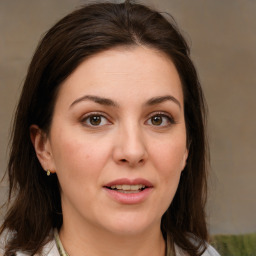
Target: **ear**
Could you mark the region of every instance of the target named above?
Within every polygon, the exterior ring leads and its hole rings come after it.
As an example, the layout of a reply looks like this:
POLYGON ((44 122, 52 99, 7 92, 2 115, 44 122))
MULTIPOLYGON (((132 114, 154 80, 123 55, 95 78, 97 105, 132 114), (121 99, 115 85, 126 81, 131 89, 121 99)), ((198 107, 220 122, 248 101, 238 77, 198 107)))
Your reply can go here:
POLYGON ((187 147, 184 153, 184 155, 182 161, 182 171, 184 169, 186 165, 189 152, 189 150, 187 147))
POLYGON ((45 132, 44 132, 36 125, 31 125, 30 128, 30 137, 36 153, 38 159, 41 165, 44 170, 48 170, 53 173, 54 171, 55 173, 55 166, 50 142, 48 137, 45 132))

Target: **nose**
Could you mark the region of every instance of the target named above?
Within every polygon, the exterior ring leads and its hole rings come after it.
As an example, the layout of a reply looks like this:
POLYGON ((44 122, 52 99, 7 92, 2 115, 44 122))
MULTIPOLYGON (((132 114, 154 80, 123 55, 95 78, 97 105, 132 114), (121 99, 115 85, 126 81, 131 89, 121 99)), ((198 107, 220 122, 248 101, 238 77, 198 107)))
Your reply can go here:
POLYGON ((123 127, 125 128, 119 130, 116 139, 115 146, 113 152, 113 158, 116 163, 120 165, 125 165, 131 167, 135 167, 143 165, 146 161, 148 157, 148 155, 145 141, 144 141, 142 132, 139 127, 135 125, 131 125, 130 127, 123 127))

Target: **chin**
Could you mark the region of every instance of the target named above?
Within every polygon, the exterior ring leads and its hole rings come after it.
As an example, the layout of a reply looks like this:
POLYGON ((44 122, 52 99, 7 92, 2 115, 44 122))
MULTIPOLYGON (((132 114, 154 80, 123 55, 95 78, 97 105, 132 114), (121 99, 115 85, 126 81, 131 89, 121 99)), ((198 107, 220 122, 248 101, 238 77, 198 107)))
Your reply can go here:
POLYGON ((106 221, 108 224, 106 228, 112 233, 117 234, 122 236, 137 235, 148 231, 148 229, 152 229, 153 226, 161 228, 160 227, 161 220, 157 221, 152 218, 147 218, 147 216, 139 216, 135 214, 136 215, 123 214, 125 215, 118 216, 113 219, 106 221))
POLYGON ((147 231, 148 226, 134 225, 119 225, 121 226, 109 227, 108 229, 111 233, 116 235, 126 237, 131 236, 135 236, 141 234, 142 234, 147 231))

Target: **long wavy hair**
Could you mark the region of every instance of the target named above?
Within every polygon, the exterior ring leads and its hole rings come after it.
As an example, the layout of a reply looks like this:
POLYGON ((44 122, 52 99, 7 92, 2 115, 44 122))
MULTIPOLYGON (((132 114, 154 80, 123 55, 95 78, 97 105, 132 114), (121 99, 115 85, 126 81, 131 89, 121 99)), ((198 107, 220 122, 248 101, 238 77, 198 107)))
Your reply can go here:
POLYGON ((141 4, 129 1, 119 4, 110 2, 89 4, 82 7, 63 18, 48 31, 42 39, 38 46, 30 64, 16 112, 12 131, 10 155, 7 172, 9 179, 9 207, 0 230, 0 234, 7 230, 13 233, 6 245, 5 256, 13 255, 18 250, 25 251, 32 255, 40 251, 49 238, 50 231, 54 228, 60 228, 62 224, 61 203, 58 179, 55 174, 47 177, 38 160, 31 142, 29 129, 32 124, 37 124, 44 132, 48 133, 51 125, 53 110, 58 92, 63 81, 87 58, 100 52, 119 46, 145 46, 159 50, 167 55, 174 63, 181 79, 184 98, 184 108, 187 137, 187 145, 189 149, 189 154, 186 167, 183 171, 175 197, 162 218, 161 229, 168 247, 174 252, 174 244, 192 256, 199 256, 205 249, 208 236, 205 218, 205 209, 207 186, 207 165, 208 161, 207 152, 207 142, 205 134, 205 123, 206 115, 204 99, 202 91, 195 68, 190 58, 189 48, 184 38, 181 34, 174 20, 170 15, 158 12, 141 4), (195 237, 197 243, 193 242, 195 237))

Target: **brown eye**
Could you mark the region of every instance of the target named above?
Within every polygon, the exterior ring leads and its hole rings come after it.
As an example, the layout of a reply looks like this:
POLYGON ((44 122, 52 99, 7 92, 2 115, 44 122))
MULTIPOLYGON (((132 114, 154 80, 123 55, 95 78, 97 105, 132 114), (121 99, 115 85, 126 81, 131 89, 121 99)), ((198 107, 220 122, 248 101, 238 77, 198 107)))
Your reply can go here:
POLYGON ((107 125, 111 124, 110 123, 107 118, 102 115, 98 114, 88 114, 87 116, 82 119, 83 126, 84 125, 90 127, 97 127, 97 126, 99 127, 107 125))
POLYGON ((91 116, 89 119, 90 124, 94 126, 97 126, 101 124, 101 116, 91 116))
POLYGON ((151 116, 146 122, 147 125, 149 125, 161 128, 167 127, 173 124, 175 124, 175 120, 170 116, 168 114, 162 113, 156 113, 155 115, 151 115, 151 116))
POLYGON ((154 116, 151 118, 151 122, 153 126, 154 125, 158 126, 162 124, 163 120, 162 121, 162 116, 154 116))

